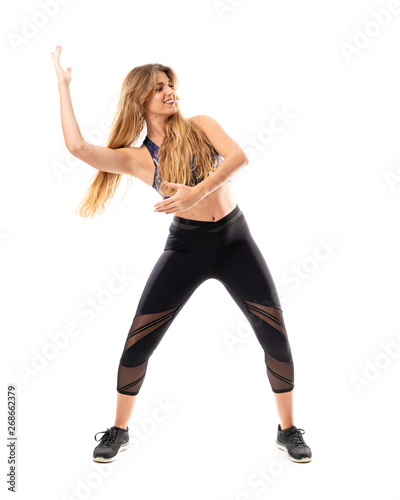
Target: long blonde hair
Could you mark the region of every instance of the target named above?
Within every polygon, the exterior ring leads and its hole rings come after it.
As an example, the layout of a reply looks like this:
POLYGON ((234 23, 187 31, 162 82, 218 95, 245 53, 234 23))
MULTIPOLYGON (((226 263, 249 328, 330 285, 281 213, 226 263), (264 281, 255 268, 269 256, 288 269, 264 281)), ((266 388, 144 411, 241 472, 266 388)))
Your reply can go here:
MULTIPOLYGON (((196 164, 197 180, 201 180, 208 176, 216 167, 219 161, 219 155, 201 128, 181 114, 178 104, 176 103, 177 111, 168 118, 166 126, 166 133, 160 146, 158 162, 158 175, 161 180, 160 189, 163 196, 171 196, 177 191, 163 184, 163 180, 192 186, 196 183, 191 170, 196 164)), ((157 81, 156 77, 157 71, 165 72, 176 90, 178 83, 178 78, 172 68, 159 64, 146 64, 132 69, 124 79, 106 147, 114 149, 132 146, 140 136, 146 124, 144 116, 144 103, 155 91, 157 81)), ((91 179, 91 183, 84 197, 74 212, 82 217, 94 217, 101 214, 112 199, 123 175, 99 171, 91 179)), ((176 100, 180 99, 176 94, 176 100)), ((128 178, 131 183, 131 175, 128 178)))

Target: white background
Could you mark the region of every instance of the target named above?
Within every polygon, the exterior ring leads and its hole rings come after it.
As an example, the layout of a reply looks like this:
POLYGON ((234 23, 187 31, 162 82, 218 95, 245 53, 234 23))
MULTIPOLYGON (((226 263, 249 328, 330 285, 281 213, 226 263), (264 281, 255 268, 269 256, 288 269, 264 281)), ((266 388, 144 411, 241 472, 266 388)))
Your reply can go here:
POLYGON ((18 495, 24 499, 118 498, 215 500, 377 498, 398 499, 398 390, 400 335, 398 314, 400 159, 399 2, 355 0, 287 0, 160 1, 65 1, 56 5, 52 2, 24 1, 2 4, 2 166, 0 235, 2 327, 3 462, 2 491, 6 491, 7 385, 16 384, 18 395, 18 495), (65 146, 61 128, 57 83, 50 52, 62 45, 61 66, 72 67, 71 97, 80 128, 91 142, 105 146, 107 134, 98 130, 110 118, 124 77, 136 65, 158 62, 172 66, 179 78, 180 108, 185 117, 208 113, 245 149, 251 162, 232 179, 232 191, 266 260, 279 290, 295 364, 295 424, 306 431, 304 436, 314 455, 311 464, 293 464, 275 446, 278 417, 265 370, 263 351, 240 310, 217 280, 208 280, 195 292, 153 355, 130 422, 132 447, 110 466, 93 463, 94 434, 114 425, 118 361, 146 279, 163 248, 172 216, 153 212, 153 204, 162 199, 157 192, 136 179, 123 200, 127 183, 124 178, 108 211, 95 220, 83 219, 73 213, 97 170, 71 157, 65 146), (114 272, 131 276, 122 290, 91 316, 79 314, 91 296, 103 301, 114 272), (73 321, 80 331, 58 350, 51 338, 73 321), (267 141, 271 119, 284 109, 293 118, 267 141), (161 401, 174 407, 161 423, 152 418, 161 401), (258 151, 249 149, 250 141, 259 136, 258 151), (330 242, 330 250, 320 250, 321 242, 330 242), (238 341, 229 351, 227 337, 238 341), (40 26, 26 36, 33 21, 40 26), (135 427, 143 437, 134 439, 135 427), (293 279, 299 268, 303 277, 293 279))

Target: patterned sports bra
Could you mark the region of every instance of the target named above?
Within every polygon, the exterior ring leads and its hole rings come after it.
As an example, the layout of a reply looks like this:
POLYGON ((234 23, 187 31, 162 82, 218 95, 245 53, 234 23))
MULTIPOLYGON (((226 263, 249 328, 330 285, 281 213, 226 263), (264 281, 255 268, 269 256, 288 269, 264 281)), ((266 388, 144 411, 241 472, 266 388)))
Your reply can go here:
MULTIPOLYGON (((157 178, 158 165, 159 151, 159 146, 150 140, 147 135, 146 136, 143 142, 149 151, 152 157, 153 161, 155 165, 155 170, 152 187, 162 195, 159 188, 161 179, 157 178)), ((216 168, 217 168, 221 162, 220 160, 216 168)), ((170 196, 163 196, 164 199, 170 196)), ((195 170, 195 165, 191 170, 195 170)), ((195 179, 195 183, 198 183, 197 179, 195 179)), ((222 157, 219 155, 219 161, 222 157)), ((231 182, 230 178, 229 180, 225 182, 231 182)), ((214 158, 214 155, 211 156, 214 158)))

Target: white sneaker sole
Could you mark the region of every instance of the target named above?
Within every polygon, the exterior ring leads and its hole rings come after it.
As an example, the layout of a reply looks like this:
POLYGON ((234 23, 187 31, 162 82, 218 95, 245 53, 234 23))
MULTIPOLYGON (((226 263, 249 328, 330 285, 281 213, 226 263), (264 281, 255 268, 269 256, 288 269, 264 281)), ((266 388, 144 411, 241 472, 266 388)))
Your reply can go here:
POLYGON ((120 446, 120 448, 115 456, 111 458, 97 457, 93 457, 93 461, 97 462, 106 463, 111 462, 117 459, 119 453, 126 450, 129 446, 129 442, 120 446))
POLYGON ((276 444, 278 448, 279 449, 286 452, 289 459, 294 462, 301 463, 305 463, 313 461, 311 457, 306 457, 299 459, 297 459, 293 457, 289 454, 287 449, 286 446, 276 441, 276 444))

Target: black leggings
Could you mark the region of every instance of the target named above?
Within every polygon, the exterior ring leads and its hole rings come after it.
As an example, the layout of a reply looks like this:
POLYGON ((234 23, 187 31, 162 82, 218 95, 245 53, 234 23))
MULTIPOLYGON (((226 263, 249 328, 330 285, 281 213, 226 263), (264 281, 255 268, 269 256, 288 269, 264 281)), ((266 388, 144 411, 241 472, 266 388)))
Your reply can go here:
POLYGON ((265 354, 266 370, 273 393, 280 393, 292 391, 294 387, 294 371, 291 351, 285 327, 280 303, 272 277, 262 254, 251 234, 243 213, 237 205, 228 215, 215 222, 197 221, 174 216, 170 226, 164 249, 149 276, 139 301, 132 325, 129 331, 118 368, 117 391, 122 394, 137 395, 143 383, 149 358, 180 311, 198 286, 208 279, 215 278, 222 283, 247 318, 265 354))

